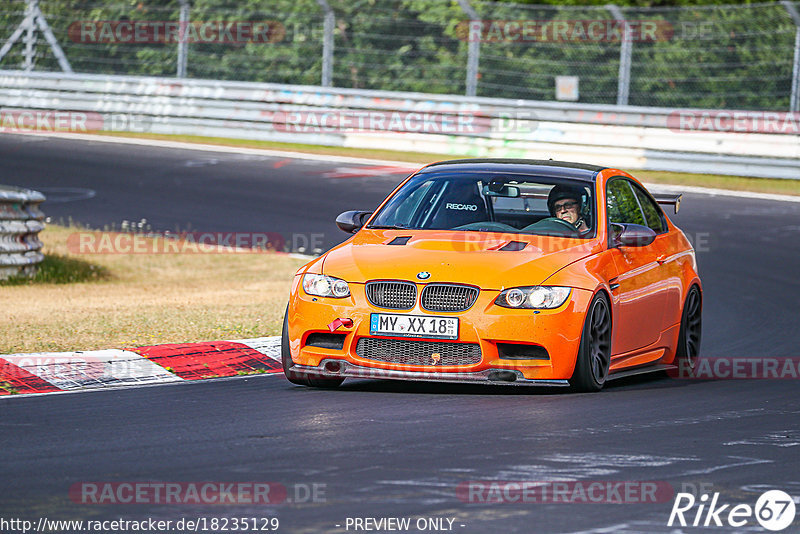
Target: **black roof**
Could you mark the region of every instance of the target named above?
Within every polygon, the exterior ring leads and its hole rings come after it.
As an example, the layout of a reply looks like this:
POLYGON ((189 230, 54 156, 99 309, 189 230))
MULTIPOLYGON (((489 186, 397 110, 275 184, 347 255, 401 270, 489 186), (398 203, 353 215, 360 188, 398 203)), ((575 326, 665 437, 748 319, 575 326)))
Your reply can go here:
POLYGON ((543 176, 589 180, 594 180, 597 174, 608 167, 580 163, 549 160, 510 159, 493 158, 473 158, 444 161, 433 163, 423 168, 419 173, 449 171, 482 172, 488 172, 543 176))

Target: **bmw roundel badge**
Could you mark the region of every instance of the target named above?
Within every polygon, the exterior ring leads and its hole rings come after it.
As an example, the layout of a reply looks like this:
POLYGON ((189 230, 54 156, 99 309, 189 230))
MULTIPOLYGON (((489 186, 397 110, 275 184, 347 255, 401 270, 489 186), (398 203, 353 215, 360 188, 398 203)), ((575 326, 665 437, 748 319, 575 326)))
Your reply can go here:
POLYGON ((423 280, 429 279, 431 275, 429 272, 425 271, 417 273, 417 277, 418 279, 423 280))

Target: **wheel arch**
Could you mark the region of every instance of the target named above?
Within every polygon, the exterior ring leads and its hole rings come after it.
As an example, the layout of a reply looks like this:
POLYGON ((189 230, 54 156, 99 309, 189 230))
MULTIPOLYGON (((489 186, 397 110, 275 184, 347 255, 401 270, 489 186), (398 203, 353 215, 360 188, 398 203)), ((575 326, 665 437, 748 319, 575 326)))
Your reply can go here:
MULTIPOLYGON (((612 338, 611 355, 614 355, 613 348, 613 332, 615 322, 614 319, 614 302, 610 292, 610 288, 604 285, 599 285, 596 289, 592 297, 592 301, 597 295, 602 295, 606 299, 608 306, 611 325, 611 340, 612 338)), ((588 310, 587 313, 588 316, 588 310)))
MULTIPOLYGON (((571 376, 570 383, 573 390, 584 392, 597 391, 601 390, 608 378, 608 374, 610 367, 610 359, 613 353, 613 348, 611 344, 613 337, 613 315, 612 300, 609 291, 604 285, 599 284, 593 292, 583 319, 581 334, 581 342, 579 346, 571 376), (595 308, 595 303, 599 297, 604 301, 608 313, 609 329, 608 349, 609 369, 606 369, 606 376, 602 382, 587 377, 587 364, 584 344, 586 340, 587 329, 589 324, 590 316, 595 308)), ((589 361, 588 365, 592 365, 589 361)))

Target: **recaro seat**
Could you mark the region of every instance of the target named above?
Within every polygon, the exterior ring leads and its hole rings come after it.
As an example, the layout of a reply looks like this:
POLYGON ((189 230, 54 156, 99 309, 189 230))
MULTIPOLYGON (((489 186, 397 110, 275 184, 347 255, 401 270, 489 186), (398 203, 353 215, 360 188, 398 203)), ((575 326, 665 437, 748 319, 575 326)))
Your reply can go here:
POLYGON ((490 221, 489 212, 485 200, 479 193, 478 184, 473 182, 460 187, 455 183, 451 183, 440 202, 436 213, 426 227, 432 229, 449 229, 476 222, 490 221))

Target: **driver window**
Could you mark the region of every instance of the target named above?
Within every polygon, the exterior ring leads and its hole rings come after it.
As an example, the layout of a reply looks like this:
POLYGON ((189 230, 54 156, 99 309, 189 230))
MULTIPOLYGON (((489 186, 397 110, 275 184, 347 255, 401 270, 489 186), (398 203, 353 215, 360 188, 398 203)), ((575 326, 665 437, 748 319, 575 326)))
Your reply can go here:
POLYGON ((620 179, 614 179, 608 182, 606 195, 608 220, 609 223, 631 223, 641 225, 646 224, 638 203, 631 188, 626 180, 620 179))

